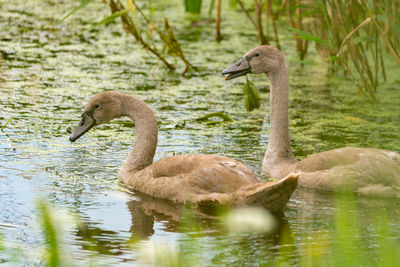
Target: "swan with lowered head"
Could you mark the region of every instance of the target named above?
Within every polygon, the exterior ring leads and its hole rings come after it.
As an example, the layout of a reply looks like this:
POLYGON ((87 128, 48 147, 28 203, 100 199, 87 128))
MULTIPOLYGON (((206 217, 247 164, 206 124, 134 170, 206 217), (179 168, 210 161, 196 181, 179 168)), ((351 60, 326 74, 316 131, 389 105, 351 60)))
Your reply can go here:
POLYGON ((300 172, 299 186, 331 191, 347 191, 354 192, 364 195, 396 197, 400 197, 400 155, 394 152, 380 149, 347 147, 332 150, 316 154, 300 161, 296 161, 290 146, 288 109, 289 93, 289 76, 284 54, 275 47, 266 45, 249 50, 238 62, 224 70, 222 74, 228 74, 226 81, 249 73, 256 74, 266 73, 270 83, 270 134, 267 149, 263 161, 262 172, 272 177, 280 179, 293 172, 300 172))
POLYGON ((105 91, 93 97, 84 108, 81 120, 77 128, 70 138, 72 143, 94 126, 101 124, 122 116, 127 116, 132 119, 136 128, 136 136, 133 148, 118 174, 119 180, 139 192, 155 197, 181 203, 186 201, 196 203, 201 206, 229 205, 233 206, 248 205, 262 206, 277 212, 283 210, 292 193, 297 186, 298 174, 289 174, 284 179, 274 182, 261 182, 253 172, 238 161, 223 156, 198 154, 173 156, 165 158, 153 163, 153 159, 156 149, 158 132, 156 119, 150 107, 144 102, 133 96, 113 91, 105 91))

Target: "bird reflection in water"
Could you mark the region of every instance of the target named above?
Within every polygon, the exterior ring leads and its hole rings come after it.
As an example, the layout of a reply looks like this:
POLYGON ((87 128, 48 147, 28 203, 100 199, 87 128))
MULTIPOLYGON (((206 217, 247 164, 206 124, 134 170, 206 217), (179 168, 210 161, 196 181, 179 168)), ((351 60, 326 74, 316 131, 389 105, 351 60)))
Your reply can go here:
MULTIPOLYGON (((97 251, 99 254, 121 256, 124 261, 134 260, 132 249, 130 245, 150 238, 155 233, 156 223, 162 224, 162 231, 173 233, 183 233, 188 232, 200 236, 207 236, 220 238, 226 236, 227 242, 229 242, 230 235, 225 230, 223 224, 217 215, 218 212, 196 208, 189 205, 179 204, 151 197, 135 192, 137 198, 127 201, 126 205, 131 215, 131 225, 129 231, 131 234, 128 238, 117 231, 106 230, 98 227, 98 224, 91 222, 82 224, 76 234, 81 241, 82 248, 88 251, 97 251)), ((258 244, 273 252, 278 249, 279 244, 291 242, 292 238, 288 223, 283 213, 273 214, 277 220, 277 228, 273 233, 263 234, 257 234, 251 238, 247 237, 246 242, 258 244)), ((227 212, 227 209, 222 209, 222 213, 227 212)))

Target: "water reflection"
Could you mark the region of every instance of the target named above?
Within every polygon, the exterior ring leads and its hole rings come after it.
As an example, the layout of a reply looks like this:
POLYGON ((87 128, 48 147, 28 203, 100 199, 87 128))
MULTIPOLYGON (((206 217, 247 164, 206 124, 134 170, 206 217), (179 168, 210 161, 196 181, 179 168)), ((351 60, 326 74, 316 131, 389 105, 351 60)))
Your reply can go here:
POLYGON ((171 232, 175 232, 177 230, 182 213, 183 206, 182 205, 141 195, 141 200, 132 200, 126 203, 127 207, 131 214, 131 223, 130 232, 135 235, 141 238, 148 238, 154 234, 154 222, 157 221, 163 223, 164 230, 171 232))
POLYGON ((132 255, 130 260, 135 260, 135 253, 132 249, 136 243, 151 239, 161 228, 164 233, 170 233, 165 241, 172 242, 180 242, 183 246, 187 243, 207 250, 217 245, 219 251, 215 251, 210 254, 212 261, 223 263, 229 258, 240 252, 246 251, 246 257, 251 257, 251 252, 256 247, 265 251, 272 255, 281 253, 281 247, 293 247, 293 239, 288 220, 283 213, 273 215, 277 220, 277 227, 273 233, 245 233, 238 235, 227 235, 225 227, 220 218, 196 209, 184 205, 158 199, 137 193, 133 195, 126 193, 129 198, 125 205, 130 214, 129 235, 113 230, 107 230, 107 226, 103 226, 87 218, 76 232, 77 241, 83 250, 92 251, 105 255, 122 256, 126 259, 128 254, 132 255), (234 243, 232 247, 226 247, 226 244, 234 243))

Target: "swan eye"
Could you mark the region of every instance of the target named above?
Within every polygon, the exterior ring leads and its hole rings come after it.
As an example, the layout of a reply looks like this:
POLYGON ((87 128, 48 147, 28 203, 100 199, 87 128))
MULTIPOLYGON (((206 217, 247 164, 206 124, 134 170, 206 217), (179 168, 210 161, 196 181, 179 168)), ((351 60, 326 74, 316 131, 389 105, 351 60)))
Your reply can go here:
POLYGON ((259 57, 259 53, 256 53, 255 56, 258 57, 259 57))
POLYGON ((94 106, 96 109, 100 107, 100 106, 97 102, 94 106))

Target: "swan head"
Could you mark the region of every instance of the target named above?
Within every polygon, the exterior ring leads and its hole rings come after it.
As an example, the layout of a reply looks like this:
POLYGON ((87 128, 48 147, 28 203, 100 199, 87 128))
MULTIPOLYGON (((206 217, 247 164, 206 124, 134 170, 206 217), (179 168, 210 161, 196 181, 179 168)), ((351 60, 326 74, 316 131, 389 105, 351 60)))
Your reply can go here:
POLYGON ((280 50, 273 46, 268 45, 264 45, 255 48, 249 51, 238 61, 234 64, 222 71, 223 76, 224 75, 228 74, 224 80, 228 80, 248 74, 255 74, 266 73, 268 74, 280 69, 285 62, 283 53, 280 50))
POLYGON ((69 141, 74 142, 93 127, 107 122, 115 118, 121 117, 122 114, 121 109, 121 101, 120 97, 121 93, 116 92, 112 91, 106 91, 96 95, 89 101, 85 107, 81 116, 82 118, 73 134, 71 136, 69 141))

